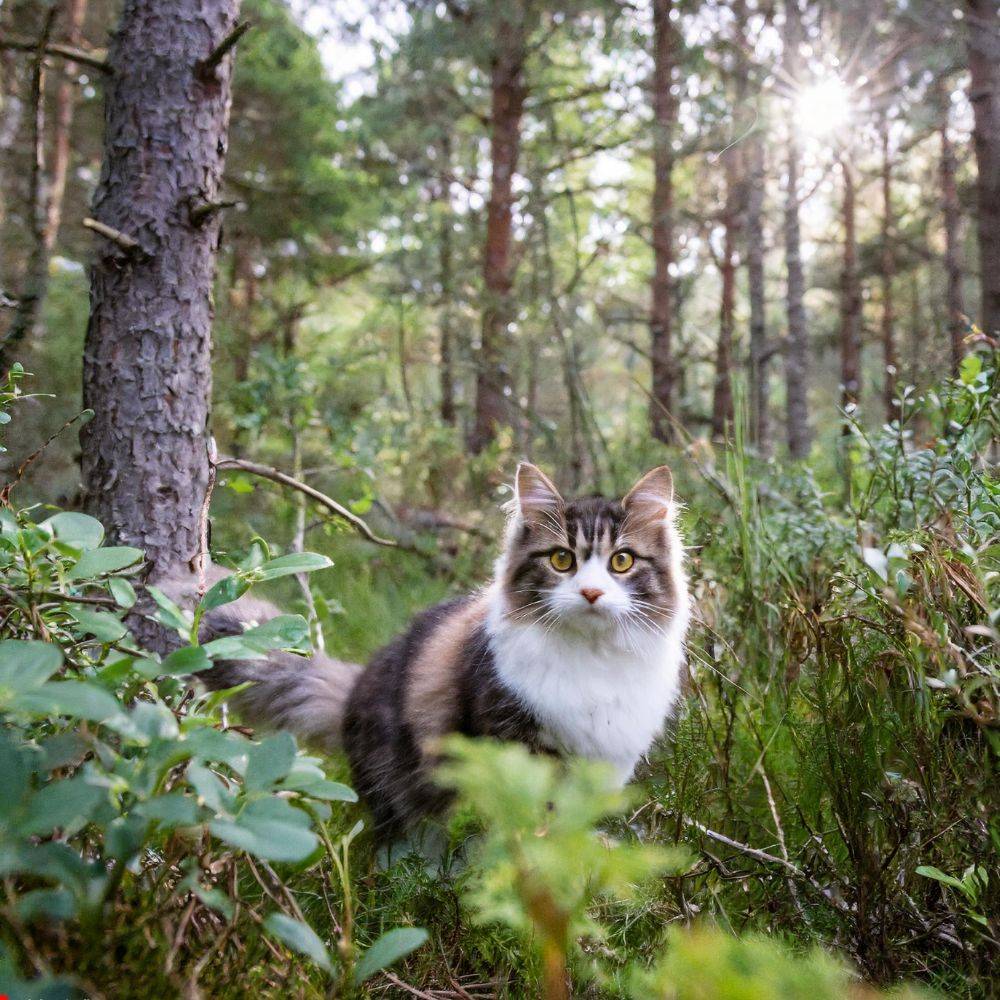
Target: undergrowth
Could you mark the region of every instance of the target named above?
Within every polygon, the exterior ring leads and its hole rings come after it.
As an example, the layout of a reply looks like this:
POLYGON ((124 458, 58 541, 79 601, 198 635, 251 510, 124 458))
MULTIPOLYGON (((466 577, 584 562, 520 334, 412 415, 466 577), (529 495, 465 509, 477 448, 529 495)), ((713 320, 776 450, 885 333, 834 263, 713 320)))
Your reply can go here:
MULTIPOLYGON (((456 743, 448 774, 461 802, 448 827, 429 831, 421 851, 375 852, 341 760, 310 757, 284 735, 251 734, 224 716, 220 697, 193 695, 184 675, 211 668, 213 657, 309 647, 308 623, 296 614, 218 646, 196 644, 196 620, 161 595, 146 609, 138 582, 142 552, 104 544, 102 526, 81 514, 16 505, 16 484, 4 490, 0 521, 0 752, 2 756, 0 988, 11 996, 378 996, 809 997, 860 996, 862 980, 885 987, 905 981, 952 996, 989 997, 1000 952, 1000 832, 997 805, 1000 506, 991 461, 997 436, 996 358, 970 355, 961 374, 922 396, 905 393, 901 422, 872 434, 850 421, 841 440, 839 476, 820 480, 808 466, 785 467, 750 456, 740 438, 716 458, 701 448, 677 460, 699 621, 691 638, 689 695, 679 718, 630 791, 616 792, 601 768, 530 757, 516 748, 456 743), (152 613, 177 639, 169 657, 136 648, 127 627, 136 613, 152 613)), ((238 576, 205 596, 203 607, 233 599, 247 587, 314 569, 313 595, 329 648, 360 659, 422 605, 455 586, 437 559, 381 553, 374 559, 339 534, 315 535, 318 554, 277 553, 227 520, 215 537, 238 576)), ((485 577, 490 554, 474 537, 455 559, 456 577, 485 577)), ((5 421, 23 399, 16 370, 0 400, 5 421)))

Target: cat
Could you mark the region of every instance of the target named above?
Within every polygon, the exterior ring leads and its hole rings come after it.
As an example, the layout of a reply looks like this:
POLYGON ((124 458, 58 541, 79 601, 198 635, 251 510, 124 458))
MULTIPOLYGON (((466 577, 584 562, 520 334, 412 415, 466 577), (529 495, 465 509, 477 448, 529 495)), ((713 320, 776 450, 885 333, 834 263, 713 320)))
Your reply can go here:
MULTIPOLYGON (((366 668, 317 654, 308 664, 292 654, 275 654, 266 661, 225 661, 199 677, 215 690, 254 681, 235 698, 235 706, 249 723, 289 729, 321 749, 344 748, 349 759, 355 788, 372 812, 376 836, 385 843, 404 835, 419 819, 442 810, 448 797, 431 778, 441 736, 454 732, 522 742, 537 752, 579 755, 609 763, 624 785, 678 703, 690 605, 671 473, 665 465, 646 474, 621 501, 594 496, 566 502, 542 470, 523 462, 518 468, 505 539, 491 582, 477 593, 444 602, 418 615, 405 633, 376 653, 366 668)), ((241 632, 246 622, 274 616, 273 606, 245 599, 207 614, 202 629, 203 640, 241 632)))

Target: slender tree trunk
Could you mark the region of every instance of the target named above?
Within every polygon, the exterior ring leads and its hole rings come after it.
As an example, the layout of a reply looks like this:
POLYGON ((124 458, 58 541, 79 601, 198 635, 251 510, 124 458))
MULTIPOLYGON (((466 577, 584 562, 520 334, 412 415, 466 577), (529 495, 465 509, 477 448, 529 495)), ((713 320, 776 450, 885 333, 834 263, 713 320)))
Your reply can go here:
POLYGON ((890 423, 900 416, 896 388, 899 366, 894 327, 895 321, 893 295, 893 284, 895 273, 895 258, 893 246, 892 167, 890 152, 890 137, 888 116, 883 117, 881 182, 883 206, 881 225, 881 281, 882 301, 881 330, 884 376, 883 391, 886 419, 890 423))
POLYGON ((732 367, 736 281, 736 247, 739 222, 738 187, 737 174, 734 160, 727 160, 727 197, 723 220, 725 231, 722 256, 720 263, 721 292, 719 333, 716 348, 712 405, 711 432, 714 440, 723 440, 733 420, 732 367))
POLYGON ((653 437, 666 443, 674 439, 675 369, 672 340, 673 299, 673 279, 671 271, 674 260, 673 206, 673 173, 674 155, 672 146, 677 114, 676 102, 670 91, 678 41, 670 16, 674 0, 653 0, 653 77, 652 81, 654 182, 651 208, 654 263, 651 290, 650 335, 651 380, 650 425, 653 437))
POLYGON ((452 426, 456 424, 455 384, 452 314, 454 289, 453 282, 452 216, 450 202, 450 185, 446 175, 451 170, 451 142, 449 136, 442 141, 442 155, 443 173, 437 191, 440 212, 439 247, 439 272, 441 291, 438 312, 439 319, 440 389, 440 417, 446 425, 452 426))
POLYGON ((16 359, 26 340, 35 340, 40 330, 42 310, 48 287, 48 268, 49 254, 47 246, 48 188, 45 159, 45 90, 46 72, 44 47, 50 35, 56 8, 49 8, 40 38, 40 43, 32 58, 30 80, 30 138, 31 160, 28 187, 28 212, 31 243, 18 302, 11 325, 0 347, 0 372, 5 371, 16 359))
MULTIPOLYGON (((77 65, 67 61, 63 66, 55 97, 50 178, 45 236, 46 251, 49 255, 54 248, 60 228, 65 191, 71 155, 70 136, 75 107, 77 65)), ((80 47, 83 26, 87 8, 87 0, 67 0, 65 7, 66 13, 66 43, 75 47, 80 47)))
POLYGON ((967 46, 970 75, 970 97, 974 114, 973 136, 978 168, 977 192, 978 202, 978 240, 980 257, 981 295, 981 326, 986 333, 1000 332, 1000 0, 967 0, 968 18, 967 46))
POLYGON ((842 220, 843 230, 843 248, 841 282, 840 325, 840 346, 842 406, 848 411, 857 405, 860 396, 861 327, 862 313, 857 258, 856 215, 856 193, 853 169, 845 159, 841 159, 840 166, 843 182, 842 220))
POLYGON ((941 146, 940 177, 945 239, 945 253, 947 324, 952 370, 957 373, 965 352, 964 338, 966 325, 963 289, 962 258, 962 221, 956 181, 956 157, 949 133, 950 113, 950 102, 946 93, 942 97, 941 146))
POLYGON ((236 23, 238 0, 127 0, 108 56, 112 72, 106 87, 104 165, 92 212, 99 222, 124 235, 123 239, 101 238, 91 273, 91 312, 84 350, 83 395, 95 416, 81 433, 83 482, 90 511, 103 522, 112 540, 144 548, 153 580, 197 564, 202 548, 203 517, 210 470, 208 423, 211 388, 212 291, 219 234, 219 214, 211 212, 196 222, 191 207, 216 200, 224 166, 230 102, 231 54, 214 65, 203 63, 236 23), (138 241, 138 249, 130 249, 126 239, 138 241))
POLYGON ((498 8, 494 52, 491 70, 491 188, 487 214, 487 225, 483 271, 485 294, 477 372, 475 420, 469 443, 470 450, 477 453, 493 441, 499 428, 509 422, 508 389, 503 347, 508 327, 512 319, 511 292, 513 277, 513 181, 519 158, 523 110, 526 93, 523 78, 523 65, 525 57, 525 30, 523 5, 519 1, 498 8))
POLYGON ((765 257, 763 214, 765 172, 763 143, 759 136, 752 136, 747 149, 747 158, 749 167, 746 210, 746 235, 749 305, 750 310, 749 335, 750 382, 749 389, 751 438, 762 455, 771 454, 771 440, 769 402, 769 353, 766 322, 765 257))
MULTIPOLYGON (((809 345, 807 319, 804 304, 805 284, 802 257, 798 183, 800 168, 800 154, 796 138, 797 124, 789 113, 787 148, 787 173, 783 225, 787 279, 786 295, 787 337, 784 354, 785 366, 786 404, 785 430, 790 456, 795 460, 808 456, 811 446, 811 435, 808 400, 809 364, 809 345)), ((786 70, 795 83, 801 80, 798 48, 802 35, 798 0, 785 0, 784 62, 786 70)))

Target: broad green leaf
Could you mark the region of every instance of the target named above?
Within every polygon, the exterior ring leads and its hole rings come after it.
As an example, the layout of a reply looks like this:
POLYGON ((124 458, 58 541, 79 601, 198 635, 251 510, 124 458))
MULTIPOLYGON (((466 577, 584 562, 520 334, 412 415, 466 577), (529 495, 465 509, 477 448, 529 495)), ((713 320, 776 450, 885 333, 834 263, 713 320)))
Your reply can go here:
POLYGON ((228 920, 232 919, 234 908, 232 900, 223 892, 217 888, 205 887, 195 882, 190 886, 193 893, 206 905, 220 913, 228 920))
POLYGON ((49 833, 56 828, 61 828, 67 836, 77 832, 84 826, 100 803, 107 798, 107 791, 88 782, 82 773, 68 779, 56 779, 44 786, 30 798, 25 816, 19 826, 22 833, 28 835, 49 833))
POLYGON ((972 353, 968 353, 961 361, 959 370, 961 381, 966 385, 972 385, 976 380, 982 370, 982 359, 978 354, 972 353))
POLYGON ((20 693, 13 699, 12 706, 16 709, 39 715, 67 715, 93 722, 101 722, 121 712, 122 708, 113 696, 100 687, 83 680, 48 681, 32 690, 20 693))
POLYGON ((316 835, 309 829, 310 819, 304 812, 277 798, 264 798, 248 803, 236 820, 216 820, 209 825, 213 834, 230 845, 247 851, 265 860, 296 862, 304 860, 314 851, 318 843, 316 835))
POLYGON ((113 573, 136 563, 144 557, 143 550, 127 546, 112 546, 85 551, 79 560, 71 569, 69 575, 69 579, 80 579, 96 577, 106 573, 113 573))
POLYGON ((918 866, 915 870, 917 874, 927 877, 948 885, 958 890, 967 896, 968 888, 962 881, 955 877, 948 874, 933 866, 918 866))
POLYGON ((91 610, 75 606, 66 606, 84 631, 92 635, 101 642, 109 643, 118 641, 126 634, 127 630, 123 623, 113 615, 107 612, 91 610))
POLYGON ((269 580, 288 575, 314 571, 327 568, 333 565, 332 561, 324 555, 310 552, 288 554, 269 561, 259 568, 258 572, 262 580, 269 580))
POLYGON ((187 769, 187 776, 198 796, 199 800, 216 813, 227 812, 232 808, 235 800, 233 795, 225 786, 220 778, 206 767, 197 763, 191 763, 187 769))
POLYGON ((244 578, 236 574, 232 574, 221 579, 208 590, 200 602, 200 610, 207 611, 235 601, 249 589, 250 583, 244 578))
POLYGON ((111 594, 120 607, 127 609, 132 608, 136 602, 137 596, 132 584, 126 579, 121 577, 111 577, 108 581, 109 590, 111 594))
POLYGON ((78 549, 89 550, 98 548, 105 535, 103 525, 93 517, 77 512, 59 512, 42 523, 42 527, 49 528, 57 539, 78 549))
POLYGON ((295 760, 296 748, 294 738, 287 732, 283 731, 270 736, 260 743, 251 746, 248 752, 248 760, 244 779, 245 787, 248 792, 261 791, 270 787, 288 774, 295 760))
POLYGON ((203 648, 214 659, 261 659, 265 653, 276 648, 287 648, 299 646, 309 637, 308 624, 301 615, 279 615, 237 636, 225 636, 206 643, 203 648))
POLYGON ((271 913, 264 921, 265 929, 294 951, 304 955, 326 970, 330 970, 331 966, 330 956, 322 941, 313 929, 306 924, 281 913, 271 913))
POLYGON ((393 929, 382 934, 364 954, 354 970, 354 979, 356 984, 361 984, 375 973, 387 968, 424 944, 428 938, 428 932, 422 928, 404 927, 393 929))
POLYGON ((159 673, 163 675, 174 675, 181 676, 196 673, 210 668, 214 665, 202 646, 187 646, 176 650, 167 656, 160 665, 159 673))
POLYGON ((157 821, 161 826, 169 828, 195 825, 198 821, 198 805, 193 797, 179 792, 173 792, 147 800, 136 807, 136 812, 147 819, 157 821))
POLYGON ((15 692, 22 692, 41 685, 60 669, 63 661, 62 650, 55 644, 33 640, 10 640, 0 641, 0 687, 15 692))
POLYGON ((147 586, 147 591, 153 599, 159 609, 155 616, 159 622, 182 633, 186 639, 192 623, 192 617, 183 611, 165 594, 155 586, 147 586))
POLYGON ((17 899, 16 912, 21 921, 30 922, 38 920, 46 922, 57 922, 73 919, 77 913, 77 905, 71 892, 64 888, 46 888, 33 890, 23 894, 17 899))
POLYGON ((326 801, 358 802, 358 798, 353 789, 342 783, 323 778, 319 779, 311 778, 307 779, 291 776, 280 784, 282 789, 294 790, 310 797, 326 801))

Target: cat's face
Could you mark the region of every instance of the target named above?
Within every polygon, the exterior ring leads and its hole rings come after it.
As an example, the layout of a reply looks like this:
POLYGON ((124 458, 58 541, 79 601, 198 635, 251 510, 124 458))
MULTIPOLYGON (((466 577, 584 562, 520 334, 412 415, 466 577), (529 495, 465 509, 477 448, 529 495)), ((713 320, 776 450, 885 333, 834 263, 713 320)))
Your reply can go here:
POLYGON ((675 526, 676 508, 670 471, 663 466, 645 475, 621 501, 597 497, 565 501, 540 469, 525 463, 518 467, 515 499, 504 553, 498 566, 498 581, 505 594, 508 621, 596 636, 617 636, 630 646, 638 639, 662 632, 686 605, 687 598, 682 566, 682 546, 675 526))

